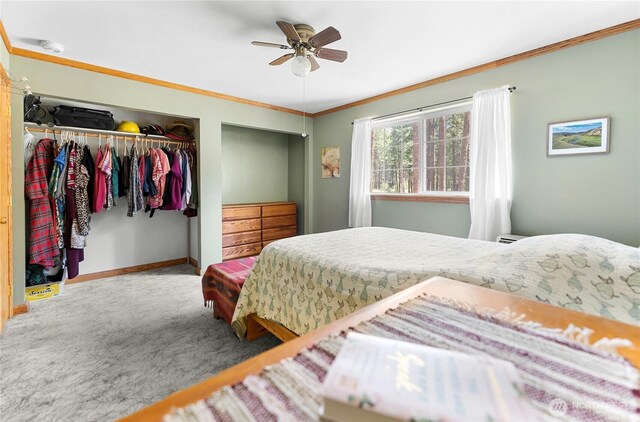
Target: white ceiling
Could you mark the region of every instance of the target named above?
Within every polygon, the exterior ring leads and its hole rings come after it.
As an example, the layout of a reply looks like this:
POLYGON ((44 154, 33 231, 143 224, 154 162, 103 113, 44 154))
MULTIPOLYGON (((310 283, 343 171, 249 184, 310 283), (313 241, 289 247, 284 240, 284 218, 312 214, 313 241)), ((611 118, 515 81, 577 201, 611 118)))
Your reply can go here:
POLYGON ((288 63, 277 67, 267 66, 268 62, 283 54, 282 50, 251 46, 251 40, 284 43, 285 37, 275 24, 276 20, 309 24, 319 31, 330 25, 338 29, 343 38, 327 47, 348 50, 349 58, 342 64, 319 59, 321 68, 306 78, 306 110, 313 113, 501 58, 635 19, 640 18, 640 1, 606 1, 488 2, 482 1, 460 2, 445 1, 395 2, 263 1, 259 2, 237 1, 121 1, 49 1, 43 2, 2 0, 0 16, 13 46, 43 52, 37 44, 40 39, 54 40, 65 45, 62 57, 271 104, 302 110, 302 80, 292 74, 288 63))

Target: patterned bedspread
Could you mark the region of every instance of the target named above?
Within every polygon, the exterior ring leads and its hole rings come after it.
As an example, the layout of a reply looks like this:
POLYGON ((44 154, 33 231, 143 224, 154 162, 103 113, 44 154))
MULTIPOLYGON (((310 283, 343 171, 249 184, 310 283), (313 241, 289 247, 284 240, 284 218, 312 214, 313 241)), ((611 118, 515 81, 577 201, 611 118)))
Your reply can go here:
POLYGON ((640 323, 640 249, 627 246, 593 236, 566 234, 529 237, 509 245, 380 227, 370 227, 344 230, 289 238, 269 244, 261 253, 241 292, 231 325, 240 337, 245 337, 247 315, 255 313, 264 318, 278 322, 298 334, 303 334, 428 278, 438 275, 556 305, 634 324, 640 323))

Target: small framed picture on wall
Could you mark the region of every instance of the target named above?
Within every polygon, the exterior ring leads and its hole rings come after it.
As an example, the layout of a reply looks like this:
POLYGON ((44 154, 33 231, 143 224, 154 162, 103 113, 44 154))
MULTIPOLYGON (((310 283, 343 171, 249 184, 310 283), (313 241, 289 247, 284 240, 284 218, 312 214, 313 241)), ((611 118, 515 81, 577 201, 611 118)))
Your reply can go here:
POLYGON ((547 156, 602 153, 609 153, 609 117, 598 118, 552 123, 548 124, 548 137, 547 156))
POLYGON ((340 178, 340 146, 331 146, 329 147, 323 147, 321 153, 322 177, 323 179, 332 178, 340 178))

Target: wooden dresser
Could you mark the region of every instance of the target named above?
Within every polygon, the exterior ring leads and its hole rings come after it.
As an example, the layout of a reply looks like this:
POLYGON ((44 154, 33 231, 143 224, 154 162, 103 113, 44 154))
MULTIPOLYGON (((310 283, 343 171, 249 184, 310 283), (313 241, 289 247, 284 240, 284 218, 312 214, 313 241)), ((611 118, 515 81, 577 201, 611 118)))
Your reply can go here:
POLYGON ((297 235, 297 214, 295 202, 271 202, 269 203, 262 203, 223 205, 222 212, 222 228, 223 238, 222 243, 223 249, 222 258, 226 260, 259 254, 263 247, 276 240, 297 235))

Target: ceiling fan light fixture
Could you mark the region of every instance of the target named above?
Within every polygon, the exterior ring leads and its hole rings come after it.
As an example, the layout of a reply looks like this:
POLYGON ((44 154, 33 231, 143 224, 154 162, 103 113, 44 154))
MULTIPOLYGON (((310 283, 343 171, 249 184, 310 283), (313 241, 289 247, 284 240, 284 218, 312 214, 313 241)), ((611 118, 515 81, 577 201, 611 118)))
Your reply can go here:
POLYGON ((298 55, 292 59, 291 64, 291 69, 294 74, 299 77, 305 77, 310 73, 311 69, 311 63, 309 59, 303 55, 298 55))

